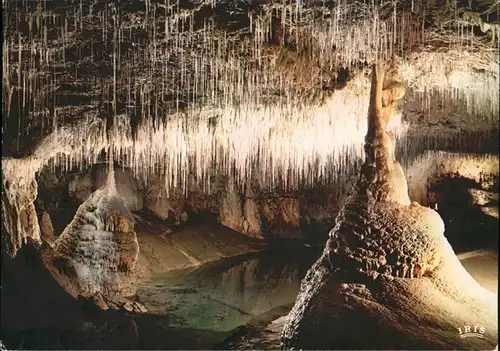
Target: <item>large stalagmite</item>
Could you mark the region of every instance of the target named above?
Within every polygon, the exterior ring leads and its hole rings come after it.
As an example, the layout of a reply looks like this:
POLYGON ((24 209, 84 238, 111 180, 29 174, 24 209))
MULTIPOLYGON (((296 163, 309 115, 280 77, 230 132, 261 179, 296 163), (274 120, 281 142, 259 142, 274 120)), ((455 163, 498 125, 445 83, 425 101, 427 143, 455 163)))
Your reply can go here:
POLYGON ((372 88, 365 148, 365 160, 354 195, 349 199, 337 218, 335 228, 331 231, 323 254, 306 275, 294 307, 288 317, 282 336, 282 347, 298 349, 361 349, 365 348, 392 349, 493 349, 497 343, 497 303, 494 295, 480 286, 463 268, 444 235, 444 223, 436 212, 409 200, 405 176, 394 155, 394 138, 384 130, 392 116, 394 105, 404 92, 393 66, 379 64, 374 67, 372 75, 372 88), (479 333, 479 337, 462 338, 466 326, 479 333))
POLYGON ((62 286, 71 294, 76 297, 90 298, 101 295, 107 298, 120 298, 130 296, 135 293, 135 278, 133 274, 139 251, 138 241, 134 229, 134 219, 124 200, 117 191, 115 182, 113 166, 110 166, 108 180, 105 186, 91 194, 89 198, 80 206, 74 218, 54 243, 53 250, 49 249, 45 250, 45 263, 47 267, 62 286))

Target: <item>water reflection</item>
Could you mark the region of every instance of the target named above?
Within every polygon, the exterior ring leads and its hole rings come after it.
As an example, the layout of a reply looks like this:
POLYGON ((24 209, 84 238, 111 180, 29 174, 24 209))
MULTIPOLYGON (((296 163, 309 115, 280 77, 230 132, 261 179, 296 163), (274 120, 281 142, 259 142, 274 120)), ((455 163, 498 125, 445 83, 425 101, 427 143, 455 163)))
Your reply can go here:
POLYGON ((138 291, 139 298, 153 314, 168 315, 168 327, 228 332, 239 326, 247 323, 253 318, 277 308, 294 302, 300 286, 300 282, 307 270, 320 254, 319 249, 276 251, 229 259, 206 265, 195 270, 176 272, 176 275, 159 276, 141 285, 138 291))

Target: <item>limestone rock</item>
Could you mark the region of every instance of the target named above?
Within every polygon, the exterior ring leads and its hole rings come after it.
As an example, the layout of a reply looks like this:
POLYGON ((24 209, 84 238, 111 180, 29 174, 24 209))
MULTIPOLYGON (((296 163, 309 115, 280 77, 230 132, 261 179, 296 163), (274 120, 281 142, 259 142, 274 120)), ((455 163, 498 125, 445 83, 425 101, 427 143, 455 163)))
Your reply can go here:
POLYGON ((93 193, 79 208, 73 220, 57 240, 54 246, 55 250, 53 261, 57 267, 56 277, 63 286, 70 292, 76 292, 79 296, 91 297, 98 293, 106 297, 121 296, 129 296, 134 293, 135 279, 132 273, 137 259, 139 247, 136 236, 133 230, 134 224, 133 218, 123 199, 114 191, 104 188, 93 193))
POLYGON ((132 302, 126 302, 123 306, 124 309, 129 312, 134 312, 134 305, 133 307, 132 302))
POLYGON ((475 181, 486 188, 483 190, 491 191, 494 178, 498 179, 499 164, 498 155, 486 155, 448 152, 442 151, 428 151, 412 160, 405 171, 407 178, 410 197, 423 205, 432 205, 432 199, 428 199, 428 189, 430 185, 443 178, 452 176, 457 177, 461 177, 475 181))
POLYGON ((499 198, 499 194, 478 189, 469 189, 468 191, 469 193, 472 197, 472 204, 475 205, 480 205, 480 206, 489 204, 491 202, 497 202, 498 204, 499 198))
POLYGON ((180 221, 185 222, 187 222, 189 218, 188 214, 186 213, 188 212, 182 212, 179 217, 180 221))
POLYGON ((288 197, 281 200, 281 205, 283 220, 285 224, 295 227, 299 227, 300 223, 300 207, 298 199, 288 197))
MULTIPOLYGON (((83 202, 87 200, 94 190, 102 188, 106 184, 107 170, 106 165, 96 165, 94 171, 90 170, 82 174, 77 174, 68 182, 68 189, 69 195, 83 202)), ((140 211, 143 207, 143 202, 142 193, 138 183, 129 170, 124 168, 117 168, 115 171, 116 187, 119 194, 125 201, 130 211, 140 211)))
POLYGON ((110 307, 109 306, 102 295, 103 294, 96 294, 93 299, 93 300, 97 307, 104 311, 109 310, 110 307))
POLYGON ((187 212, 183 211, 185 207, 185 199, 172 199, 167 197, 165 190, 161 190, 157 196, 150 196, 147 201, 147 208, 160 219, 168 220, 172 220, 176 222, 182 221, 185 222, 188 220, 187 212))
POLYGON ((29 240, 35 243, 41 243, 38 218, 34 204, 37 194, 37 184, 35 178, 35 171, 38 167, 37 160, 29 157, 25 159, 2 159, 2 193, 1 197, 2 201, 2 239, 6 245, 5 248, 10 256, 14 256, 19 248, 29 240))
POLYGON ((130 301, 126 301, 123 305, 123 309, 129 312, 134 313, 144 313, 148 312, 147 308, 140 303, 135 301, 134 302, 130 301))
POLYGON ((159 218, 165 220, 171 220, 177 222, 181 220, 181 214, 186 211, 187 206, 186 202, 187 202, 184 194, 178 190, 171 193, 167 193, 165 187, 165 180, 160 177, 156 177, 148 180, 148 182, 143 186, 147 189, 146 192, 145 207, 151 211, 155 215, 159 218))
POLYGON ((241 198, 240 193, 232 180, 229 180, 226 189, 225 193, 221 200, 219 212, 219 222, 223 225, 237 231, 241 231, 240 223, 243 216, 243 212, 241 202, 241 198))
POLYGON ((481 210, 485 215, 490 216, 494 218, 499 218, 499 209, 498 205, 499 201, 499 194, 497 193, 487 191, 478 189, 469 189, 468 191, 472 198, 472 205, 479 205, 481 210))
POLYGON ((482 212, 487 215, 495 218, 499 219, 499 210, 498 206, 482 206, 481 209, 482 212))
POLYGON ((166 220, 166 219, 177 220, 176 214, 172 205, 173 201, 167 198, 165 193, 166 192, 162 191, 150 201, 148 200, 147 206, 150 211, 155 214, 158 218, 166 220))
POLYGON ((69 195, 75 198, 81 202, 86 201, 92 193, 93 183, 91 175, 92 173, 88 172, 83 174, 76 174, 73 179, 70 180, 68 184, 68 189, 69 195))
MULTIPOLYGON (((116 182, 116 188, 119 194, 124 200, 127 206, 130 211, 140 211, 143 207, 143 199, 141 190, 137 181, 128 168, 117 167, 114 171, 116 182)), ((97 169, 96 182, 96 188, 99 189, 106 185, 107 170, 104 166, 97 169)))
POLYGON ((42 237, 42 239, 48 242, 53 242, 55 239, 54 229, 52 223, 50 216, 47 212, 43 212, 42 215, 40 224, 40 228, 42 237))
POLYGON ((130 300, 119 296, 112 297, 104 295, 100 293, 96 293, 92 298, 93 302, 102 310, 106 310, 110 309, 117 310, 124 310, 128 312, 135 313, 144 313, 148 312, 147 308, 139 302, 130 300))
POLYGON ((148 309, 142 304, 136 301, 136 302, 133 303, 134 311, 134 312, 139 313, 147 313, 148 311, 148 309))
MULTIPOLYGON (((383 95, 384 68, 379 63, 372 71, 372 93, 365 149, 366 156, 355 192, 342 208, 331 231, 323 254, 306 274, 294 307, 288 316, 282 335, 282 347, 297 349, 373 349, 374 341, 369 335, 376 337, 376 347, 380 349, 492 349, 498 342, 497 301, 496 296, 479 285, 462 266, 444 235, 444 224, 437 212, 409 200, 405 177, 394 155, 394 142, 384 129, 391 118, 392 100, 383 95), (457 328, 467 325, 484 326, 485 331, 480 338, 461 339, 457 328)), ((399 92, 394 92, 393 97, 401 96, 399 92)))
POLYGON ((243 228, 243 234, 253 237, 259 238, 263 238, 262 231, 262 226, 261 217, 259 209, 259 205, 255 199, 255 195, 253 190, 249 184, 246 189, 244 205, 243 209, 245 221, 245 228, 243 228))

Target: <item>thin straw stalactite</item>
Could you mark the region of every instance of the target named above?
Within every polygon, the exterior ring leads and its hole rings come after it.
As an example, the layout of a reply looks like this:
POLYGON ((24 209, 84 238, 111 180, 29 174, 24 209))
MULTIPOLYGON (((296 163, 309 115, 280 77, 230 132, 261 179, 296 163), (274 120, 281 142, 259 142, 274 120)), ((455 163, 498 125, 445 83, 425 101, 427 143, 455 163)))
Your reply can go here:
MULTIPOLYGON (((194 1, 190 8, 183 8, 177 0, 166 0, 158 2, 138 2, 136 11, 118 7, 113 3, 87 3, 79 1, 61 11, 44 0, 37 6, 6 1, 3 5, 6 34, 3 59, 4 84, 4 127, 12 104, 12 91, 16 90, 19 102, 19 139, 41 125, 41 136, 51 129, 60 144, 72 139, 71 153, 58 147, 45 151, 55 159, 55 165, 67 169, 97 162, 102 150, 112 146, 114 159, 133 170, 136 175, 146 179, 153 174, 164 174, 167 191, 177 187, 188 193, 191 175, 209 192, 213 175, 235 175, 241 187, 249 180, 256 180, 264 187, 292 188, 345 178, 362 159, 369 83, 364 67, 376 59, 385 60, 397 55, 403 81, 426 102, 429 95, 439 95, 445 103, 464 102, 469 114, 482 116, 492 124, 498 122, 498 48, 477 39, 470 29, 474 23, 453 17, 437 31, 422 31, 425 9, 422 4, 393 1, 377 3, 343 0, 317 7, 307 1, 289 0, 265 3, 258 10, 211 0, 194 1), (214 13, 222 10, 249 19, 244 26, 216 23, 214 13), (100 126, 99 132, 92 136, 65 126, 83 118, 89 126, 100 126), (345 88, 337 88, 340 69, 352 75, 345 88), (107 113, 113 117, 113 129, 107 133, 105 125, 97 120, 107 113), (73 105, 59 101, 62 95, 78 96, 79 102, 73 105), (28 31, 21 30, 19 23, 27 24, 28 31)), ((399 116, 391 126, 403 138, 407 127, 399 116)))

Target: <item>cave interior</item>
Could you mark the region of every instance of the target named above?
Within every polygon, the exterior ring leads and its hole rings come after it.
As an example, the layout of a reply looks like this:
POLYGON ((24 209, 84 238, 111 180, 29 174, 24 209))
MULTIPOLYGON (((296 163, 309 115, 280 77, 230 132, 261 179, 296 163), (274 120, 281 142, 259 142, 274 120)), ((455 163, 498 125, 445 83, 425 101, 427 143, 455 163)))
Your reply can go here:
POLYGON ((500 89, 500 3, 495 0, 110 0, 3 0, 1 303, 0 349, 149 349, 351 349, 498 350, 499 121, 500 89))

